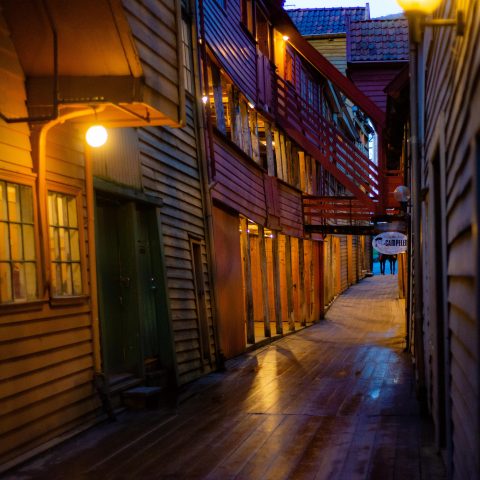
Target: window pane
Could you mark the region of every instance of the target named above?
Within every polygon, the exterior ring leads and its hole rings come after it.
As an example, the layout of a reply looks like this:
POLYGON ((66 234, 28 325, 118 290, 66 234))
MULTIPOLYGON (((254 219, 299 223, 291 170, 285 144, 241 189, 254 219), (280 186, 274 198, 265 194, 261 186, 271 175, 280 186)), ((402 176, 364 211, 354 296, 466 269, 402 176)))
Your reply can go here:
POLYGON ((29 186, 16 184, 0 181, 0 230, 0 282, 0 302, 23 301, 36 297, 37 293, 36 267, 35 260, 35 240, 33 222, 34 218, 33 209, 33 189, 29 186), (29 259, 28 271, 24 260, 29 259))
POLYGON ((25 264, 25 268, 26 290, 27 298, 32 299, 36 298, 37 294, 37 284, 36 271, 36 267, 35 263, 30 262, 25 264))
POLYGON ((22 232, 20 224, 10 224, 10 234, 11 256, 11 260, 23 260, 23 251, 22 232))
POLYGON ((79 234, 78 230, 70 230, 70 240, 71 256, 71 260, 74 261, 79 261, 80 259, 79 242, 79 234))
POLYGON ((8 230, 8 224, 5 222, 0 222, 0 260, 10 260, 10 250, 8 230))
POLYGON ((19 185, 7 184, 7 193, 8 209, 9 221, 13 221, 17 222, 21 221, 20 208, 19 189, 19 185))
POLYGON ((70 261, 70 243, 67 230, 63 228, 59 228, 58 231, 59 236, 60 254, 60 260, 63 261, 70 261))
POLYGON ((81 271, 80 264, 75 262, 72 266, 73 288, 73 294, 78 295, 82 294, 82 290, 81 271))
POLYGON ((76 201, 75 197, 71 196, 67 197, 68 211, 68 221, 69 219, 68 225, 71 227, 77 227, 77 214, 76 201))
POLYGON ((52 268, 51 266, 52 274, 51 289, 53 296, 82 294, 80 253, 78 224, 77 201, 76 196, 53 192, 49 192, 50 245, 52 268))
POLYGON ((59 195, 58 194, 56 200, 58 219, 58 225, 63 226, 68 226, 68 215, 67 211, 65 198, 59 195))
POLYGON ((7 214, 7 199, 6 186, 5 182, 0 181, 0 220, 6 220, 8 219, 7 214))
POLYGON ((23 232, 24 260, 35 260, 35 252, 34 233, 34 229, 32 225, 23 225, 23 232))
POLYGON ((58 225, 56 207, 55 198, 55 194, 50 193, 49 191, 48 198, 48 211, 49 221, 50 225, 58 225))
POLYGON ((61 265, 62 285, 62 294, 65 295, 72 295, 73 291, 72 285, 71 270, 71 265, 66 263, 62 263, 61 265))
POLYGON ((25 186, 20 186, 21 200, 21 206, 22 222, 27 223, 33 223, 33 206, 32 191, 31 187, 25 186))
POLYGON ((2 303, 12 301, 12 296, 11 275, 11 269, 10 264, 6 263, 0 263, 0 300, 2 303))
POLYGON ((13 289, 13 295, 15 300, 26 300, 25 275, 24 264, 20 263, 13 263, 13 273, 12 277, 13 289))
POLYGON ((56 263, 52 265, 51 274, 51 290, 53 295, 61 294, 61 264, 56 263))

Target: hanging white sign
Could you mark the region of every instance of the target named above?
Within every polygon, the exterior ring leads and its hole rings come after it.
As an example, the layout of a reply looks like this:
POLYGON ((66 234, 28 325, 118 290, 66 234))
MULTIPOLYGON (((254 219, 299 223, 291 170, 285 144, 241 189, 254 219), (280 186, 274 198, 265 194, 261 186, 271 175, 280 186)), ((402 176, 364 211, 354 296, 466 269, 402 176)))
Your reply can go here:
POLYGON ((399 232, 393 232, 385 232, 374 237, 372 241, 372 244, 375 249, 381 253, 386 254, 392 255, 404 252, 407 250, 408 244, 408 240, 407 236, 399 232))

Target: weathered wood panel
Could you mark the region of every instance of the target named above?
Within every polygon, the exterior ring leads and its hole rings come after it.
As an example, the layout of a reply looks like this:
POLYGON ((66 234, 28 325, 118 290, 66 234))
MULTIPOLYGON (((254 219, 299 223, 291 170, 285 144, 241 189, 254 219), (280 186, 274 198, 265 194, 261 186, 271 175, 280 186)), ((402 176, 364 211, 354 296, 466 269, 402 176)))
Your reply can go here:
POLYGON ((342 292, 348 288, 348 256, 347 237, 346 235, 337 236, 340 243, 340 292, 342 292))
POLYGON ((310 44, 334 65, 342 74, 346 75, 347 66, 346 55, 346 37, 336 37, 332 38, 322 37, 310 37, 312 38, 307 38, 310 44))
MULTIPOLYGON (((480 120, 478 113, 480 102, 480 87, 477 80, 480 73, 480 20, 477 1, 464 1, 462 5, 467 23, 465 36, 460 40, 443 29, 433 36, 427 34, 425 45, 429 50, 426 64, 420 67, 426 74, 426 129, 425 136, 426 150, 424 171, 428 171, 428 164, 439 154, 445 166, 440 169, 440 181, 445 187, 445 197, 444 216, 446 225, 445 232, 436 229, 433 235, 442 237, 447 253, 447 270, 442 277, 446 290, 446 332, 437 331, 436 323, 429 317, 430 311, 426 310, 425 330, 432 337, 444 336, 449 339, 443 365, 449 388, 446 419, 434 412, 436 426, 452 423, 450 440, 453 452, 450 451, 454 479, 478 478, 480 474, 480 408, 479 295, 479 251, 478 247, 479 197, 480 120)), ((443 380, 435 369, 427 366, 426 376, 431 376, 434 391, 438 390, 443 380)), ((435 250, 425 243, 423 256, 426 265, 435 265, 435 250)), ((439 14, 444 18, 454 15, 453 2, 444 2, 439 14)), ((430 267, 424 278, 426 294, 436 288, 435 278, 428 274, 430 267)), ((437 188, 433 178, 426 177, 423 186, 432 191, 437 188)))
MULTIPOLYGON (((0 59, 0 92, 0 111, 8 117, 23 117, 28 114, 26 104, 25 78, 19 62, 5 21, 0 13, 0 59)), ((0 119, 0 168, 10 169, 16 171, 29 172, 32 166, 30 134, 27 123, 9 124, 0 119)))
POLYGON ((135 45, 141 60, 146 85, 158 92, 160 96, 155 100, 160 104, 156 105, 160 111, 176 121, 180 120, 183 91, 183 64, 178 45, 181 41, 181 35, 178 30, 177 19, 179 4, 174 0, 148 1, 130 0, 122 0, 127 15, 127 19, 133 34, 135 45))
POLYGON ((218 314, 217 325, 219 333, 221 351, 226 358, 230 358, 243 352, 245 348, 245 322, 244 295, 239 293, 239 288, 243 284, 242 275, 243 266, 240 249, 239 220, 238 216, 230 214, 224 210, 214 207, 213 212, 216 261, 215 268, 216 306, 218 314))
POLYGON ((91 155, 92 159, 92 167, 93 175, 116 183, 123 184, 138 189, 142 187, 139 157, 138 138, 136 129, 109 129, 108 133, 109 135, 108 140, 102 148, 92 149, 91 155))
POLYGON ((390 83, 400 70, 398 66, 389 67, 385 66, 378 67, 374 69, 372 67, 363 69, 357 66, 351 66, 349 70, 350 78, 360 91, 370 98, 385 112, 386 110, 386 102, 387 96, 384 90, 389 83, 390 83))
MULTIPOLYGON (((0 310, 0 421, 2 428, 0 435, 0 463, 9 460, 70 429, 76 427, 99 407, 93 388, 93 360, 92 323, 89 306, 86 302, 53 308, 46 302, 33 311, 24 311, 20 308, 12 312, 0 310)), ((47 138, 46 162, 47 178, 65 186, 73 186, 84 197, 84 171, 83 142, 77 129, 68 125, 60 125, 50 131, 47 138)), ((81 245, 81 262, 85 265, 87 245, 81 245)), ((84 209, 78 212, 79 217, 86 216, 85 201, 82 197, 84 209)), ((88 291, 88 278, 83 276, 84 292, 88 291)), ((39 258, 37 268, 43 269, 39 258)), ((29 144, 24 147, 25 152, 31 148, 29 144)), ((47 202, 44 197, 37 202, 47 202)))
POLYGON ((205 29, 207 42, 227 73, 241 90, 251 101, 255 101, 257 97, 256 82, 256 46, 254 40, 241 25, 240 16, 240 0, 227 1, 223 9, 216 0, 206 0, 204 4, 205 14, 205 29))
POLYGON ((263 171, 253 161, 249 161, 245 156, 236 151, 233 146, 228 145, 219 138, 214 143, 216 168, 217 174, 215 187, 212 192, 212 197, 257 223, 264 224, 266 217, 265 195, 263 181, 263 171))
MULTIPOLYGON (((161 209, 164 252, 166 265, 167 285, 173 325, 176 356, 180 384, 202 375, 204 366, 201 355, 197 309, 193 273, 193 262, 190 241, 190 234, 200 240, 204 265, 204 272, 208 272, 206 256, 204 212, 196 146, 196 134, 193 104, 187 102, 187 126, 182 129, 160 128, 145 128, 138 131, 143 186, 146 192, 162 199, 163 205, 161 209)), ((209 333, 212 345, 214 341, 208 281, 205 279, 209 333)), ((213 360, 214 349, 211 350, 213 360)))
POLYGON ((297 237, 303 237, 303 225, 302 200, 300 192, 279 181, 278 187, 279 201, 281 215, 280 219, 280 223, 282 227, 282 230, 285 234, 297 237))

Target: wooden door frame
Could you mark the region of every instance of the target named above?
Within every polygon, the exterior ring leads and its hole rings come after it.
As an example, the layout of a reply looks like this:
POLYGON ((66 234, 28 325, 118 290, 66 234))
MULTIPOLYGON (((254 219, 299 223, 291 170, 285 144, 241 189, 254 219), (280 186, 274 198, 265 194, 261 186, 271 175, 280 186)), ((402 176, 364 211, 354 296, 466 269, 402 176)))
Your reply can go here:
MULTIPOLYGON (((131 202, 136 212, 139 204, 149 208, 151 217, 148 234, 152 242, 158 249, 159 255, 152 255, 152 268, 158 281, 158 289, 160 293, 156 298, 157 324, 160 342, 160 359, 162 366, 169 371, 169 380, 177 385, 179 384, 179 375, 174 344, 172 319, 168 292, 161 219, 161 207, 163 203, 161 199, 151 196, 130 188, 113 184, 102 179, 94 178, 95 211, 99 196, 116 200, 127 203, 131 202)), ((139 375, 143 378, 145 374, 143 362, 143 346, 140 341, 138 356, 139 356, 139 375)), ((104 370, 106 349, 105 340, 102 336, 102 368, 104 370)), ((104 315, 100 315, 100 300, 99 302, 100 329, 102 329, 104 315)), ((135 259, 136 276, 138 277, 138 258, 135 259)), ((136 225, 133 230, 134 240, 138 237, 136 225)), ((137 294, 137 309, 139 314, 140 298, 137 294)), ((98 291, 99 301, 101 294, 101 289, 99 285, 98 291)), ((139 332, 142 333, 142 326, 140 320, 139 332)), ((95 232, 98 233, 98 225, 95 225, 95 232)))

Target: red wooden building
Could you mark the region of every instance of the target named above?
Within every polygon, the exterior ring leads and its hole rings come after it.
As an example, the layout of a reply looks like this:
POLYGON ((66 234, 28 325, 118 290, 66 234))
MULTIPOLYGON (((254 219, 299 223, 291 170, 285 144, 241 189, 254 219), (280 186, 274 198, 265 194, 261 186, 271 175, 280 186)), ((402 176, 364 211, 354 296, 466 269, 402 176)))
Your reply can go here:
POLYGON ((363 276, 370 267, 365 240, 359 237, 334 237, 327 234, 371 231, 371 217, 385 213, 383 165, 376 165, 369 160, 342 96, 346 96, 369 118, 381 137, 385 117, 379 107, 363 94, 300 35, 279 2, 227 2, 221 5, 212 0, 206 0, 199 4, 199 24, 203 70, 203 84, 207 125, 206 143, 209 161, 210 189, 214 205, 213 215, 216 264, 217 315, 221 348, 227 358, 242 351, 249 345, 303 326, 320 318, 327 302, 350 284, 363 276))

